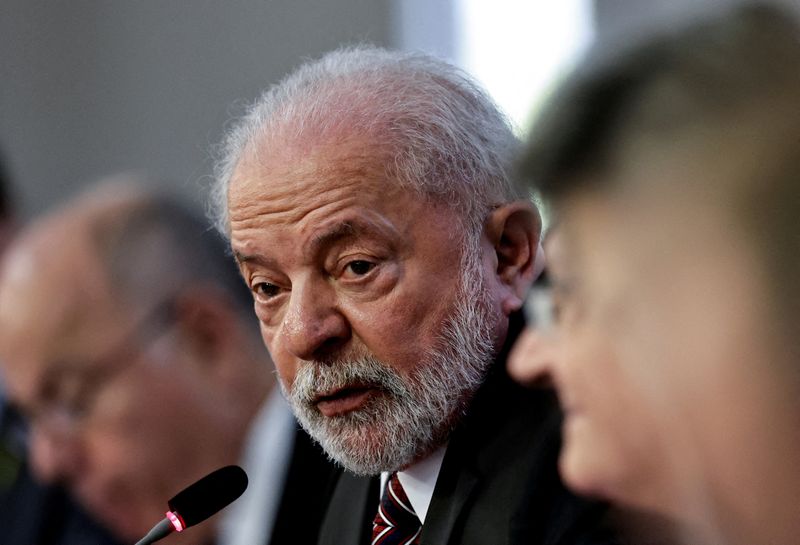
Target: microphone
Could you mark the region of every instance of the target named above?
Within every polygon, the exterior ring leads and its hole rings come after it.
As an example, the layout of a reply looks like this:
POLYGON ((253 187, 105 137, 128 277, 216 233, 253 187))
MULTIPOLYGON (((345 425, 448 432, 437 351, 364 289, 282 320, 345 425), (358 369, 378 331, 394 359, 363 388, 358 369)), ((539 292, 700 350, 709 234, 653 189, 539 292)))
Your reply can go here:
POLYGON ((152 528, 145 537, 138 541, 135 545, 149 545, 165 537, 173 532, 180 532, 203 521, 231 503, 239 497, 247 489, 248 479, 244 470, 238 466, 230 465, 216 470, 184 489, 168 501, 169 511, 166 512, 166 517, 152 528))

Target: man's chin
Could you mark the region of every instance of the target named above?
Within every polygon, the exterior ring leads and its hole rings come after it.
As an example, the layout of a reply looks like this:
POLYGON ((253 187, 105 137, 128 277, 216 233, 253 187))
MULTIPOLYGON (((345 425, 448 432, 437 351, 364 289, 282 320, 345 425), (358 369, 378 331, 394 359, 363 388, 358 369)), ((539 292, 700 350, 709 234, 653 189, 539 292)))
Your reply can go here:
POLYGON ((431 418, 415 419, 412 411, 387 411, 388 398, 377 391, 373 394, 369 393, 356 408, 328 417, 315 405, 309 404, 294 410, 298 420, 311 437, 323 448, 329 458, 348 471, 357 475, 366 476, 402 470, 422 459, 445 442, 456 420, 455 414, 445 418, 431 418))
POLYGON ((384 471, 395 471, 405 464, 409 464, 409 456, 394 447, 390 434, 385 430, 376 430, 372 424, 350 425, 346 430, 341 429, 309 430, 312 437, 316 440, 331 459, 348 471, 357 475, 366 476, 377 475, 384 471))

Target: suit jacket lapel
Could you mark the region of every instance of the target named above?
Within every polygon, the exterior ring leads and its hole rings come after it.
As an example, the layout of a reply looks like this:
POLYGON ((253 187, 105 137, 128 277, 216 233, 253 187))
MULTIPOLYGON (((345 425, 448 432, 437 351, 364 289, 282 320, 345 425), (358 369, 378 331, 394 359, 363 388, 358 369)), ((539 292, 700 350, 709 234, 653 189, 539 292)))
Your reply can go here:
POLYGON ((337 479, 341 470, 329 461, 319 446, 313 443, 309 436, 297 426, 289 469, 284 483, 282 496, 270 539, 266 542, 272 545, 313 545, 317 543, 320 527, 337 479))
POLYGON ((379 500, 379 478, 359 477, 343 471, 334 492, 320 532, 319 545, 357 545, 366 544, 371 541, 372 520, 377 512, 379 500))
POLYGON ((478 475, 467 468, 460 471, 447 471, 447 467, 454 468, 453 464, 447 464, 447 458, 453 454, 449 448, 442 465, 442 471, 438 478, 420 538, 420 545, 444 545, 448 543, 461 515, 463 508, 472 495, 479 481, 478 475))

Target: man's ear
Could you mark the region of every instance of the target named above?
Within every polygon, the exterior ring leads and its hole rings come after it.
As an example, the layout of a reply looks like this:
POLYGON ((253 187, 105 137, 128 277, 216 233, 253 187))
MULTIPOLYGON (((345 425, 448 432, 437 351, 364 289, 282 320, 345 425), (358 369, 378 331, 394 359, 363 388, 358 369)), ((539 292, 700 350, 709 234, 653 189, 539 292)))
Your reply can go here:
POLYGON ((525 201, 515 201, 493 209, 485 224, 485 232, 493 248, 496 259, 496 278, 503 289, 502 306, 503 312, 507 314, 519 309, 530 286, 541 268, 540 236, 541 232, 541 218, 538 211, 532 203, 525 201))

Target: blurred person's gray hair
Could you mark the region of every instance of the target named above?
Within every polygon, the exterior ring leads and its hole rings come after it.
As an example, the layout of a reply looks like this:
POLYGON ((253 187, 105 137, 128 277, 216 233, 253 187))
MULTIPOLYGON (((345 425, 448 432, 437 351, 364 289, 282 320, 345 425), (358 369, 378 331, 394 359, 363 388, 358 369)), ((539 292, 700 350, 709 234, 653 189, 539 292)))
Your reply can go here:
POLYGON ((531 130, 532 138, 519 164, 520 176, 555 206, 555 214, 578 194, 609 194, 668 182, 671 190, 724 211, 730 226, 758 250, 769 278, 775 308, 780 310, 786 338, 799 339, 795 317, 800 310, 800 261, 798 257, 800 198, 800 28, 793 14, 769 3, 745 4, 621 48, 613 48, 588 61, 557 90, 531 130), (651 178, 640 175, 648 168, 668 169, 670 175, 651 178))
POLYGON ((265 92, 229 130, 220 147, 211 194, 210 212, 218 229, 227 235, 229 228, 226 201, 231 178, 240 159, 249 152, 258 157, 259 149, 293 145, 305 148, 358 136, 368 138, 372 145, 368 153, 377 152, 383 160, 387 180, 424 197, 435 199, 459 211, 467 229, 473 234, 481 228, 489 210, 495 205, 524 197, 526 193, 512 178, 511 162, 518 149, 518 141, 507 119, 487 94, 464 72, 445 62, 424 54, 398 52, 365 46, 337 49, 314 61, 306 63, 265 92))
POLYGON ((252 310, 252 296, 241 279, 226 242, 204 216, 173 197, 145 188, 155 185, 133 175, 122 174, 101 181, 89 188, 84 197, 85 204, 96 200, 96 211, 90 215, 89 229, 90 239, 106 275, 113 283, 116 294, 129 304, 146 307, 173 296, 196 285, 223 291, 242 316, 249 316, 252 310))
POLYGON ((797 25, 790 14, 771 4, 752 3, 707 16, 679 28, 668 27, 662 32, 628 41, 603 43, 553 94, 534 124, 518 170, 521 178, 553 201, 592 185, 611 186, 615 167, 631 158, 622 151, 629 140, 650 138, 668 140, 676 134, 730 122, 732 116, 748 111, 767 114, 800 84, 800 71, 790 68, 796 66, 800 42, 797 25))

